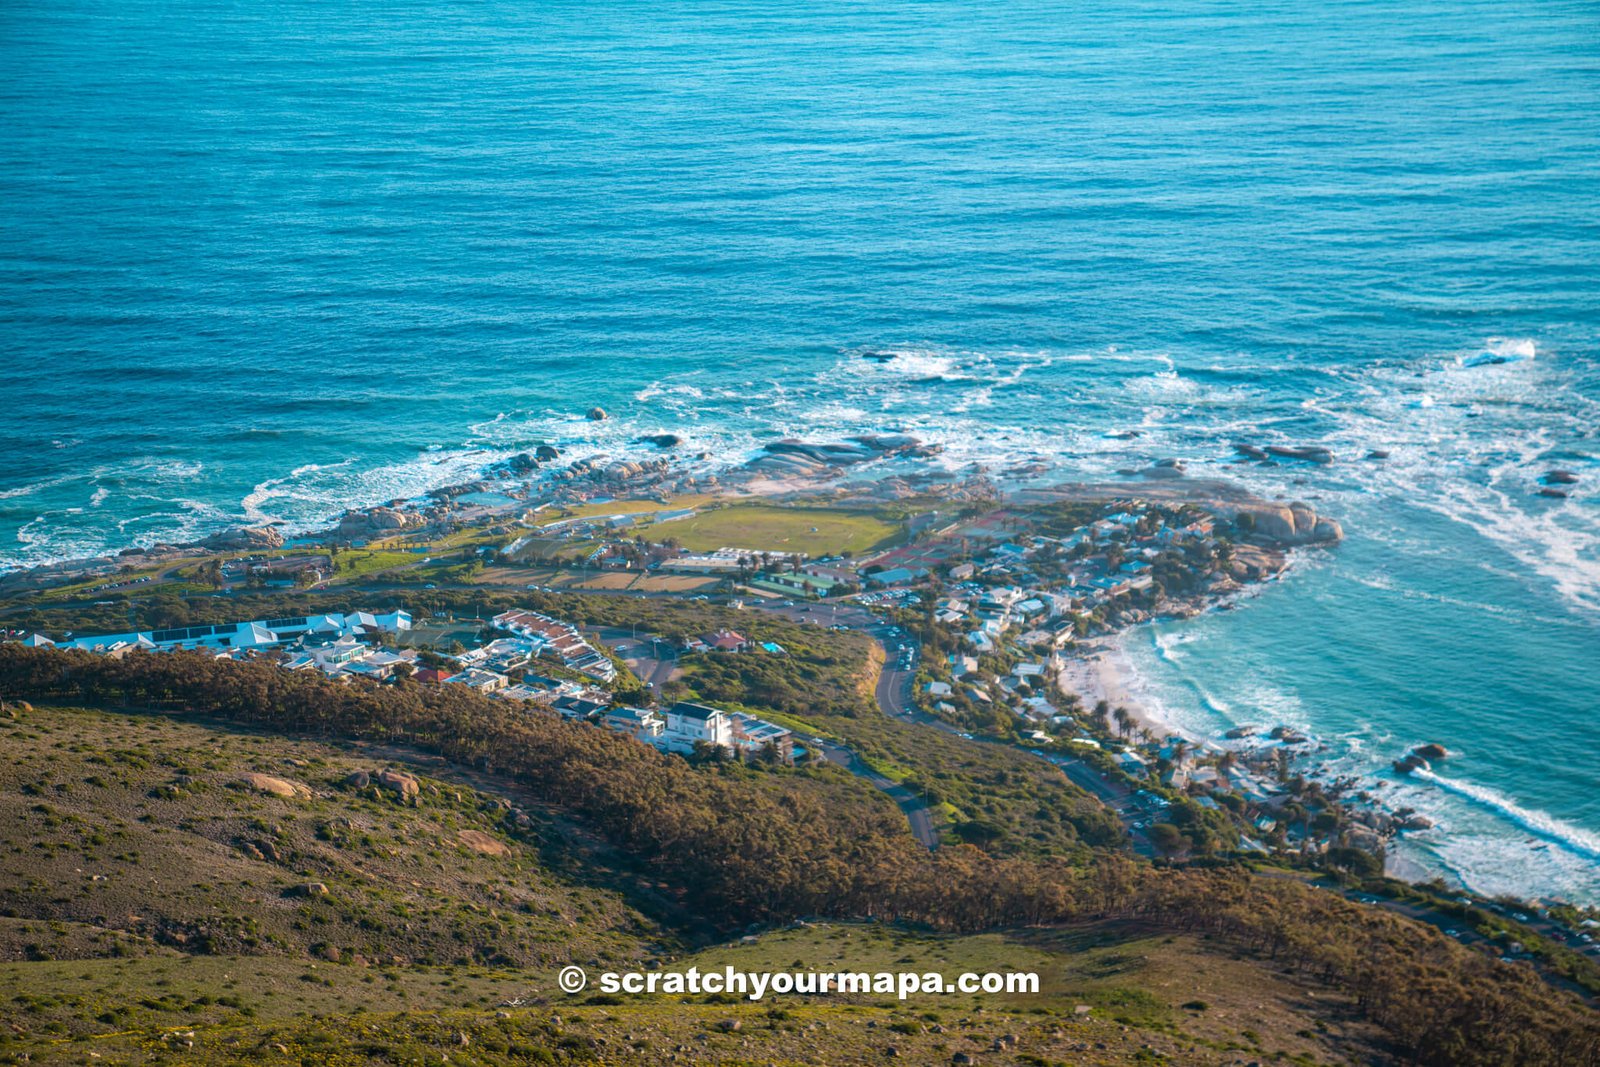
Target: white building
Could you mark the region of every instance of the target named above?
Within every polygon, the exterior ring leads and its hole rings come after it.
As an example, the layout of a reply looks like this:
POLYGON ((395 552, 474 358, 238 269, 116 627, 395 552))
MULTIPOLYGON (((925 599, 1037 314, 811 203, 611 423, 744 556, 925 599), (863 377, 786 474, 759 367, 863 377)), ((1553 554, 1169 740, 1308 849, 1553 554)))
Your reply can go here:
POLYGON ((398 632, 411 629, 412 617, 405 610, 380 614, 367 612, 338 613, 245 622, 201 625, 76 638, 62 643, 57 647, 102 651, 121 646, 135 645, 154 650, 183 649, 240 649, 267 648, 307 636, 329 639, 354 638, 373 632, 398 632))
POLYGON ((696 742, 733 748, 733 726, 728 714, 718 709, 691 702, 678 702, 666 711, 665 728, 661 740, 668 751, 692 751, 696 742))

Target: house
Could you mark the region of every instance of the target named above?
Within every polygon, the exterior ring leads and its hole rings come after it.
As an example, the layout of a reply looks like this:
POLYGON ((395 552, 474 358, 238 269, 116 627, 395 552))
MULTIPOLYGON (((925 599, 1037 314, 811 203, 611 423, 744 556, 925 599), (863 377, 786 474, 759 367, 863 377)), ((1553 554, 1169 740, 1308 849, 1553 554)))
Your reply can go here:
POLYGON ((493 625, 528 641, 533 654, 553 656, 565 666, 603 682, 609 682, 616 677, 616 668, 610 659, 600 653, 571 625, 527 609, 512 609, 494 617, 493 625))
POLYGON ((416 681, 430 683, 440 683, 448 680, 453 676, 452 672, 429 667, 425 667, 417 670, 413 676, 416 681))
POLYGON ((1129 750, 1117 753, 1115 758, 1119 766, 1124 772, 1137 777, 1143 775, 1147 769, 1147 762, 1136 752, 1129 750))
POLYGON ((649 741, 661 737, 665 730, 665 721, 655 710, 632 707, 619 706, 611 709, 604 714, 602 721, 605 726, 620 733, 624 733, 639 739, 649 741))
POLYGON ((467 668, 467 669, 446 679, 444 684, 459 684, 483 694, 490 694, 506 688, 510 683, 506 677, 497 673, 479 668, 467 668))
POLYGON ((678 702, 666 711, 666 728, 662 738, 669 750, 690 751, 696 742, 732 747, 733 737, 732 724, 727 714, 719 709, 692 702, 678 702))
POLYGON ((551 706, 564 718, 571 720, 586 720, 606 707, 606 702, 573 695, 562 695, 555 698, 551 706))
POLYGON ((347 636, 340 638, 331 644, 306 648, 308 652, 320 668, 329 672, 364 658, 371 650, 367 645, 347 636))
POLYGON ((501 638, 455 657, 457 661, 466 666, 478 666, 500 672, 509 671, 526 665, 532 660, 534 649, 533 643, 525 640, 501 638))
POLYGON ((950 684, 942 681, 931 681, 926 685, 926 690, 930 695, 942 697, 951 695, 953 691, 950 684))
POLYGON ((966 562, 950 568, 949 575, 950 579, 957 581, 961 581, 971 578, 975 572, 975 565, 970 562, 966 562))
POLYGON ((734 750, 747 758, 759 756, 769 745, 781 761, 790 762, 793 758, 793 736, 791 731, 747 714, 735 712, 731 715, 732 739, 734 750))
POLYGON ((26 647, 34 648, 43 647, 54 647, 55 642, 42 635, 35 633, 31 633, 22 639, 20 643, 26 647))
POLYGON ((702 642, 708 649, 718 651, 740 652, 745 650, 750 644, 747 638, 733 631, 723 629, 703 637, 702 642))
POLYGON ((498 699, 510 701, 527 702, 546 704, 551 703, 557 694, 554 690, 544 687, 523 682, 505 687, 495 694, 498 699))

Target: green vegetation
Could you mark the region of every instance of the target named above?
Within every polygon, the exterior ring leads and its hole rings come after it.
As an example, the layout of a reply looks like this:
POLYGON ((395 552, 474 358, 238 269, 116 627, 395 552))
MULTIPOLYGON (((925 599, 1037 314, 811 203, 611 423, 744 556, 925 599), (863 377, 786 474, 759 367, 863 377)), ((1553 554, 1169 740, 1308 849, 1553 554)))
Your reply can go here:
MULTIPOLYGON (((359 606, 485 617, 519 603, 581 623, 680 637, 726 627, 785 646, 790 655, 690 655, 672 692, 745 708, 801 731, 834 737, 926 798, 944 820, 945 846, 929 854, 885 795, 838 769, 692 764, 603 731, 513 709, 450 686, 353 684, 189 654, 111 658, 0 645, 0 748, 0 821, 0 1062, 139 1061, 365 1063, 716 1062, 1020 1062, 1345 1062, 1394 1057, 1424 1064, 1585 1063, 1600 1055, 1600 1027, 1592 1010, 1527 967, 1496 962, 1516 938, 1558 970, 1568 957, 1500 916, 1460 905, 1484 952, 1400 913, 1359 905, 1288 872, 1150 867, 1120 852, 1121 824, 1046 763, 1006 745, 973 743, 882 716, 871 697, 879 651, 864 636, 681 599, 410 589, 356 605, 357 592, 149 599, 107 606, 27 605, 7 622, 54 632, 265 617, 359 606), (594 970, 660 966, 976 971, 1037 968, 1045 980, 1038 996, 786 999, 751 1006, 720 997, 568 998, 553 990, 553 969, 571 959, 594 970), (417 781, 414 793, 349 777, 390 767, 417 781)), ((440 643, 471 622, 422 628, 418 638, 440 643)))
MULTIPOLYGON (((544 717, 516 714, 457 687, 346 685, 257 663, 234 663, 183 653, 118 659, 0 644, 0 693, 36 701, 63 700, 198 712, 236 732, 356 739, 471 769, 551 811, 552 826, 574 820, 634 880, 648 879, 665 909, 677 908, 682 920, 727 927, 785 922, 804 915, 900 920, 954 933, 1127 921, 1170 935, 1200 935, 1308 981, 1343 992, 1398 1050, 1420 1063, 1582 1062, 1600 1052, 1600 1019, 1526 968, 1500 964, 1400 915, 1352 903, 1324 889, 1229 869, 1154 869, 1102 851, 1081 867, 986 854, 970 846, 949 846, 930 854, 912 842, 897 811, 875 791, 838 773, 766 771, 725 764, 698 769, 613 734, 544 717)), ((1130 1026, 1168 1026, 1155 994, 1135 989, 1120 1001, 1130 1026)), ((21 782, 24 803, 53 804, 43 793, 101 789, 93 773, 78 782, 21 782)), ((57 908, 90 891, 40 882, 18 898, 57 908)), ((219 907, 249 920, 267 899, 228 892, 219 907)), ((153 800, 174 801, 205 776, 179 770, 153 800)), ((94 926, 127 932, 130 913, 96 908, 94 926)), ((26 710, 3 729, 26 738, 35 718, 58 713, 26 710)), ((331 905, 320 893, 271 898, 312 910, 331 905)), ((1253 1026, 1239 1034, 1253 1052, 1267 1038, 1253 1026)), ((82 834, 73 849, 109 849, 111 844, 82 834)), ((222 931, 242 945, 254 934, 247 924, 222 931)), ((54 911, 24 917, 49 922, 54 911)), ((408 841, 395 858, 419 848, 408 841)))
POLYGON ((724 547, 764 551, 798 552, 813 557, 863 553, 892 544, 903 532, 898 519, 875 511, 810 507, 791 507, 753 502, 705 510, 693 516, 656 524, 650 530, 651 539, 662 541, 671 538, 693 551, 711 551, 724 547))

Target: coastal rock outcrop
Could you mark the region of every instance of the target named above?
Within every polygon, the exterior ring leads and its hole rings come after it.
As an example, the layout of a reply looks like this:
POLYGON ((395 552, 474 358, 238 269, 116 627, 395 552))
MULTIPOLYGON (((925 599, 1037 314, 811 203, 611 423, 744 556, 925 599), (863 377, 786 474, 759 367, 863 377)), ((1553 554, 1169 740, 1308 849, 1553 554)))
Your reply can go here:
POLYGON ((411 513, 394 508, 380 506, 360 511, 346 512, 340 519, 335 533, 342 538, 359 539, 401 530, 421 524, 422 520, 411 513))
POLYGON ((1450 753, 1446 747, 1437 743, 1425 743, 1412 748, 1401 758, 1394 761, 1392 765, 1396 773, 1407 774, 1417 769, 1431 770, 1431 761, 1449 758, 1450 753))
POLYGON ((1343 539, 1342 527, 1336 520, 1319 515, 1309 504, 1298 502, 1286 505, 1263 502, 1255 502, 1232 506, 1230 516, 1237 526, 1259 539, 1290 546, 1337 543, 1343 539))
POLYGON ((1392 762, 1393 769, 1399 774, 1408 774, 1417 769, 1431 769, 1429 762, 1414 751, 1392 762))
POLYGON ((540 444, 535 450, 535 456, 538 461, 543 462, 553 461, 561 457, 561 450, 555 446, 547 444, 540 444))
POLYGON ((586 418, 592 421, 603 421, 609 418, 609 416, 605 409, 599 406, 595 406, 587 411, 586 418))
POLYGON ((196 543, 198 547, 218 551, 251 551, 280 548, 284 543, 283 535, 274 527, 268 526, 238 528, 211 535, 196 543))
POLYGON ((539 461, 531 454, 527 452, 521 452, 489 468, 487 473, 512 477, 520 477, 525 476, 539 469, 539 461))

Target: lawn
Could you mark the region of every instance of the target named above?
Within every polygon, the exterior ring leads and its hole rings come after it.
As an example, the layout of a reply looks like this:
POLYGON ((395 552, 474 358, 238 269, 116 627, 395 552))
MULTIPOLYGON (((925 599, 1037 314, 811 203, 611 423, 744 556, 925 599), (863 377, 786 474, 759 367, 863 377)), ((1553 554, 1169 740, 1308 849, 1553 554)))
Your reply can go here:
POLYGON ((866 552, 886 545, 902 533, 900 526, 870 512, 808 507, 786 507, 760 503, 734 505, 654 525, 648 535, 657 542, 673 537, 690 551, 711 551, 724 547, 764 551, 801 552, 813 557, 866 552))

